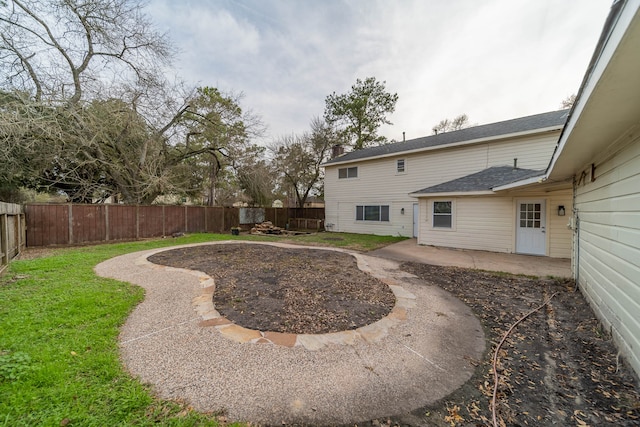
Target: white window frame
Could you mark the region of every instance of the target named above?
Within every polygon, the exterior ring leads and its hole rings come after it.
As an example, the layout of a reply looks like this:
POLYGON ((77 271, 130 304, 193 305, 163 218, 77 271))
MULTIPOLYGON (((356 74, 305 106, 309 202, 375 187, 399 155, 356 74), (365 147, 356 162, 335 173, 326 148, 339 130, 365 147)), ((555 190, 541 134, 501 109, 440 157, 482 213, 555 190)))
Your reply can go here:
POLYGON ((358 168, 359 167, 356 166, 352 167, 338 168, 338 178, 341 179, 354 179, 358 178, 358 168), (345 176, 339 176, 341 175, 341 171, 344 171, 345 176))
POLYGON ((363 205, 356 205, 355 214, 355 220, 358 222, 371 222, 386 223, 390 223, 390 205, 386 204, 375 204, 367 205, 361 204, 363 205), (373 207, 378 209, 377 219, 367 219, 367 208, 369 208, 370 213, 373 207), (384 219, 385 216, 383 210, 386 210, 386 219, 384 219))
POLYGON ((407 163, 406 159, 402 158, 404 159, 397 159, 396 162, 396 174, 405 174, 407 170, 407 163))
POLYGON ((455 201, 452 199, 439 199, 437 200, 430 200, 430 206, 431 228, 435 230, 450 231, 455 231, 455 201), (450 213, 436 213, 436 203, 450 203, 450 213), (447 217, 447 215, 450 219, 450 225, 448 226, 436 225, 436 217, 447 217))

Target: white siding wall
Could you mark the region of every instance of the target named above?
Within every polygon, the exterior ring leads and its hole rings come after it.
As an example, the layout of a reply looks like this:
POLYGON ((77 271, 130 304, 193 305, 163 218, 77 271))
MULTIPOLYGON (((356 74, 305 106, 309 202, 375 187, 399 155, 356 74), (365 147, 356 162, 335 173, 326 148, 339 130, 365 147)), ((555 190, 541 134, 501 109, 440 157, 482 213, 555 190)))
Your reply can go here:
POLYGON ((432 221, 433 201, 442 199, 421 199, 421 212, 426 212, 427 214, 420 226, 419 244, 468 249, 486 250, 500 252, 512 252, 513 242, 514 214, 512 197, 466 197, 466 198, 453 198, 453 222, 451 230, 435 228, 432 227, 432 221))
POLYGON ((388 158, 368 160, 347 164, 325 167, 325 210, 327 229, 331 231, 411 236, 413 220, 412 205, 417 200, 408 196, 411 192, 477 172, 492 166, 513 165, 513 158, 518 158, 518 167, 534 169, 544 169, 548 164, 558 138, 559 130, 540 135, 508 140, 488 142, 453 148, 445 148, 409 155, 400 155, 388 158), (391 206, 390 222, 384 223, 355 222, 355 206, 362 204, 387 204, 391 206), (338 168, 358 165, 358 179, 338 179, 338 168), (396 173, 396 159, 406 159, 406 172, 401 174, 396 173), (405 209, 405 215, 400 214, 401 207, 405 209))
POLYGON ((446 199, 453 201, 453 225, 451 230, 432 228, 432 202, 442 198, 420 198, 420 207, 421 215, 419 227, 419 244, 458 248, 511 253, 515 252, 516 234, 517 200, 521 198, 539 198, 546 201, 547 256, 559 258, 569 258, 571 254, 571 244, 572 232, 567 225, 570 217, 572 198, 570 189, 547 192, 529 192, 520 195, 498 196, 460 197, 446 199), (561 217, 556 214, 558 205, 564 205, 568 216, 561 217))
POLYGON ((573 198, 572 196, 573 192, 571 188, 561 191, 557 191, 546 194, 547 198, 547 203, 548 255, 555 258, 571 258, 572 242, 572 231, 569 224, 571 217, 572 204, 573 198), (557 212, 560 205, 565 207, 566 216, 558 216, 557 212))
MULTIPOLYGON (((591 182, 587 173, 576 188, 576 204, 579 220, 579 235, 574 256, 578 271, 576 273, 581 288, 605 326, 610 329, 622 352, 636 372, 640 372, 640 137, 608 160, 596 165, 595 181, 591 182)), ((609 151, 598 157, 603 159, 611 155, 609 151)), ((580 181, 581 175, 576 177, 580 181)))

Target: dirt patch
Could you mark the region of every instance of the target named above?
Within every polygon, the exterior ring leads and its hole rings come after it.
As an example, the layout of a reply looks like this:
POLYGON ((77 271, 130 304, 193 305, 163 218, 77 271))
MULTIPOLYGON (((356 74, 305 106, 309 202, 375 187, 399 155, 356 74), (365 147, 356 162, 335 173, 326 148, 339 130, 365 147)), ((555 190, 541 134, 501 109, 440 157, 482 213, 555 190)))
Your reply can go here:
POLYGON ((334 332, 355 329, 372 323, 387 315, 395 305, 395 297, 387 285, 358 269, 355 258, 348 254, 325 250, 281 248, 269 245, 237 244, 209 245, 165 251, 149 257, 149 261, 159 264, 202 271, 214 278, 216 286, 213 302, 217 310, 226 318, 243 327, 264 331, 313 334, 334 332))
POLYGON ((640 426, 640 400, 637 379, 620 359, 609 335, 603 330, 580 292, 575 292, 573 281, 541 280, 518 276, 489 273, 457 268, 407 263, 400 268, 415 274, 428 283, 439 286, 455 295, 471 307, 484 326, 489 349, 483 360, 473 361, 478 367, 476 375, 461 388, 436 405, 394 418, 373 422, 368 425, 491 426, 492 413, 489 404, 493 391, 492 357, 496 345, 511 325, 523 315, 540 305, 555 293, 549 304, 526 319, 510 334, 502 348, 497 366, 500 377, 497 397, 498 425, 517 426, 538 425, 591 426, 640 426))
POLYGON ((18 260, 30 260, 35 259, 52 256, 56 254, 57 250, 50 248, 27 248, 20 253, 18 260))

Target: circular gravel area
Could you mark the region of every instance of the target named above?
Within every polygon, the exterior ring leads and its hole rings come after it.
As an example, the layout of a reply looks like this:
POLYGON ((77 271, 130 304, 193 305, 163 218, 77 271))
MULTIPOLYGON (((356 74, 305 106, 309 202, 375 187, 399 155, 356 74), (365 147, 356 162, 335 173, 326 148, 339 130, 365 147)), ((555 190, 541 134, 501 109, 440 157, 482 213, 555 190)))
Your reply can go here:
MULTIPOLYGON (((211 277, 201 272, 154 265, 147 260, 148 256, 166 249, 134 253, 114 258, 95 267, 97 274, 133 283, 146 288, 146 298, 133 312, 122 329, 120 339, 122 360, 128 370, 142 381, 153 385, 155 391, 161 398, 186 400, 199 411, 225 411, 228 420, 272 425, 286 423, 325 425, 330 424, 348 424, 408 412, 439 400, 459 387, 473 374, 472 360, 481 358, 485 347, 484 336, 479 322, 467 306, 446 292, 398 269, 398 263, 348 251, 355 257, 359 268, 388 285, 393 290, 398 302, 392 313, 373 324, 350 331, 326 334, 299 334, 287 345, 277 342, 280 337, 272 337, 258 331, 251 331, 223 321, 211 303, 206 304, 215 286, 211 277)), ((280 244, 275 246, 290 248, 298 246, 280 244)))

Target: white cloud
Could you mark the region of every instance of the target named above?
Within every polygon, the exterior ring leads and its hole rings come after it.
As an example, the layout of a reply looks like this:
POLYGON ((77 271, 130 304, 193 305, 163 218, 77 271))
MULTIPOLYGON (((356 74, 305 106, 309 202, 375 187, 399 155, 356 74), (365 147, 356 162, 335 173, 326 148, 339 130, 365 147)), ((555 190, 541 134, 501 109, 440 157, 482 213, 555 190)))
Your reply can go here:
POLYGON ((404 130, 409 138, 427 135, 441 118, 467 113, 473 123, 487 123, 557 109, 562 99, 577 91, 608 11, 608 2, 597 2, 540 0, 535 2, 504 0, 442 2, 418 0, 378 1, 365 0, 308 2, 289 0, 218 1, 192 0, 184 3, 170 0, 152 0, 148 9, 159 26, 169 31, 182 53, 179 59, 179 74, 195 84, 217 85, 224 90, 243 91, 246 95, 244 104, 262 116, 273 137, 307 130, 311 118, 323 113, 325 97, 334 91, 344 93, 359 78, 373 76, 387 84, 387 89, 400 95, 397 108, 391 119, 396 125, 382 128, 384 136, 400 139, 404 130))

